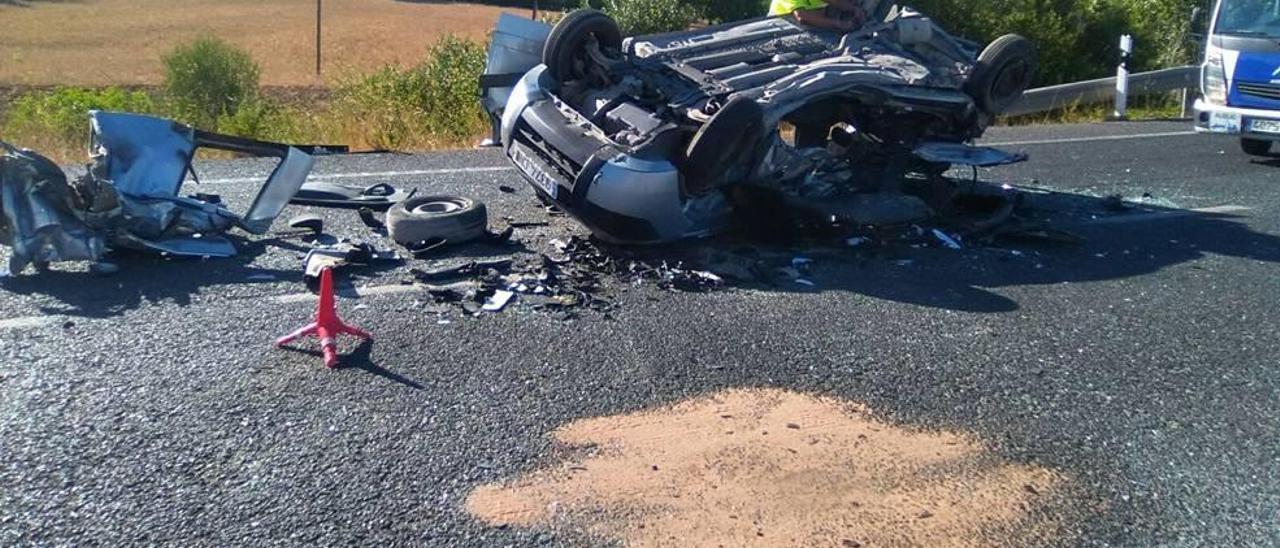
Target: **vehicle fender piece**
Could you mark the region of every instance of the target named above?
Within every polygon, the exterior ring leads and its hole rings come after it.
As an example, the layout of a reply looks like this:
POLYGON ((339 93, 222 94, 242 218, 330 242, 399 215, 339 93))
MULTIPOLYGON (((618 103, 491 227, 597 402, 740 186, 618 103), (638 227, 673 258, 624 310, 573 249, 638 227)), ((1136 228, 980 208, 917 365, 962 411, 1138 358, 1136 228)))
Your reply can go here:
POLYGON ((511 137, 517 123, 524 111, 529 105, 546 97, 546 89, 554 85, 547 74, 548 72, 546 65, 538 65, 525 74, 512 90, 502 113, 500 135, 504 148, 509 148, 511 144, 511 137))
POLYGON ((734 161, 751 152, 746 148, 759 137, 764 125, 764 113, 762 107, 752 99, 740 96, 730 100, 698 131, 690 142, 682 166, 682 171, 686 178, 685 183, 686 190, 693 195, 699 195, 711 190, 732 166, 734 161))
POLYGON ((685 237, 694 227, 685 213, 680 194, 678 170, 668 161, 644 160, 624 155, 620 155, 603 163, 590 185, 585 197, 586 214, 580 218, 596 235, 609 242, 630 245, 669 242, 685 237))
POLYGON ((974 99, 981 110, 991 116, 998 116, 1019 99, 1024 91, 1031 85, 1038 67, 1038 54, 1034 44, 1024 37, 1013 34, 1008 34, 998 38, 987 46, 980 55, 964 88, 974 99))
POLYGON ((406 246, 429 240, 442 240, 452 244, 460 244, 480 238, 487 233, 487 211, 484 204, 468 198, 445 196, 425 196, 409 199, 394 205, 387 211, 387 223, 389 234, 394 241, 406 246))
POLYGON ((586 46, 592 37, 596 40, 601 50, 622 51, 622 34, 616 22, 610 17, 602 12, 592 9, 580 9, 570 13, 558 22, 549 35, 544 47, 542 60, 554 78, 562 83, 582 76, 579 69, 579 64, 586 60, 584 56, 586 46))

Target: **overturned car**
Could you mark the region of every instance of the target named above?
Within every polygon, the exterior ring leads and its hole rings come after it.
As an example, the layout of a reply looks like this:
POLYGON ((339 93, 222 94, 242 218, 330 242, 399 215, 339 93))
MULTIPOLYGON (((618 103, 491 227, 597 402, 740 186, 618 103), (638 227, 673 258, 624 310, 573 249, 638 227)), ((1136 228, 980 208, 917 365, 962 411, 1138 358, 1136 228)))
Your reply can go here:
MULTIPOLYGON (((842 35, 809 30, 790 18, 765 18, 682 32, 624 39, 614 20, 594 10, 572 11, 545 35, 539 62, 500 95, 506 102, 487 101, 500 124, 497 136, 506 154, 541 197, 567 211, 605 241, 630 244, 658 243, 714 233, 727 225, 739 203, 742 189, 763 190, 790 204, 826 205, 896 188, 900 178, 911 172, 937 178, 953 164, 997 165, 1022 159, 1000 151, 967 146, 1027 89, 1037 65, 1035 49, 1025 38, 1007 34, 979 51, 981 45, 949 35, 923 14, 899 6, 884 6, 863 29, 842 35)), ((497 66, 509 71, 518 64, 497 47, 490 52, 490 88, 501 87, 497 66)), ((505 22, 533 42, 540 39, 536 27, 503 20, 494 40, 502 39, 505 22)), ((839 217, 839 209, 815 208, 839 217)))

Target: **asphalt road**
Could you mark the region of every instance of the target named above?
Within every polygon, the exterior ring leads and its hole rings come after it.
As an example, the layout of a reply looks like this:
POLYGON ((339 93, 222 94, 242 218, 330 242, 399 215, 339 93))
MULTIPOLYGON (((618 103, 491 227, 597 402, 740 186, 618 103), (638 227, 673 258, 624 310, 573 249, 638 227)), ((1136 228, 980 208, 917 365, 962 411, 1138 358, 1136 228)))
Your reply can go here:
MULTIPOLYGON (((543 531, 485 527, 465 514, 460 503, 473 487, 536 468, 549 457, 548 432, 573 419, 649 408, 729 387, 774 386, 856 400, 896 423, 974 433, 1011 460, 1043 465, 1071 476, 1091 517, 1073 525, 1068 545, 1280 545, 1280 197, 1280 159, 1249 159, 1230 141, 1188 134, 1188 124, 1172 122, 994 129, 986 141, 1030 152, 1031 162, 984 173, 984 178, 1078 194, 1065 202, 1074 229, 1090 241, 1082 247, 1021 246, 954 251, 935 246, 888 257, 856 249, 770 249, 771 254, 816 256, 815 288, 746 286, 702 294, 667 292, 646 285, 617 292, 618 310, 567 322, 523 308, 471 319, 403 288, 410 264, 356 275, 341 304, 347 319, 376 333, 377 343, 356 349, 349 368, 327 371, 313 354, 270 349, 272 338, 308 321, 314 305, 304 297, 299 266, 306 244, 280 227, 264 239, 239 240, 239 258, 207 261, 125 256, 116 277, 94 278, 75 265, 0 280, 0 544, 307 544, 534 545, 575 541, 543 531), (1142 200, 1152 209, 1115 216, 1097 214, 1098 197, 1117 193, 1142 200)), ((539 209, 525 185, 495 151, 321 158, 315 176, 360 184, 382 182, 485 199, 496 218, 551 222, 551 226, 518 231, 518 242, 532 250, 580 229, 539 209)), ((242 205, 270 164, 244 160, 199 163, 204 188, 242 205)), ((321 211, 332 234, 375 238, 350 212, 321 211)))

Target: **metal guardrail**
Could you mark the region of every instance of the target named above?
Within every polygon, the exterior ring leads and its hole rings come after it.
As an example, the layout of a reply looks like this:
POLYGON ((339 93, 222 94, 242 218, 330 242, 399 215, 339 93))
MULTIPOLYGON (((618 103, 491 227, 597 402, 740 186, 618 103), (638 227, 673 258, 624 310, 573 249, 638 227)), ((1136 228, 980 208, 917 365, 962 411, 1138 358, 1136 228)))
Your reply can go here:
MULTIPOLYGON (((1004 112, 1005 117, 1046 112, 1068 107, 1077 104, 1105 103, 1114 99, 1116 92, 1117 77, 1099 79, 1046 87, 1026 91, 1018 102, 1004 112)), ((1133 96, 1198 88, 1199 66, 1185 66, 1140 73, 1130 74, 1128 96, 1133 96)))

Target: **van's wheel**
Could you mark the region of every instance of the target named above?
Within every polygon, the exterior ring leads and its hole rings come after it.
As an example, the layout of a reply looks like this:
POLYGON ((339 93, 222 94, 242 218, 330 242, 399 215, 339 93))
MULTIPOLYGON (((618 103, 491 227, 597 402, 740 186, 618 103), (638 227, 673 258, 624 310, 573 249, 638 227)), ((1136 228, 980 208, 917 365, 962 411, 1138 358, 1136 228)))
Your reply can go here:
POLYGON ((1241 138, 1240 143, 1241 149, 1245 154, 1253 156, 1268 156, 1272 147, 1272 141, 1245 138, 1241 138))
POLYGON ((686 190, 693 195, 701 194, 711 190, 731 167, 739 156, 752 153, 746 149, 758 139, 763 127, 763 108, 753 100, 743 97, 735 97, 727 103, 703 125, 690 141, 682 165, 686 190))
POLYGON ((609 16, 599 11, 591 9, 581 9, 569 13, 556 24, 550 33, 543 49, 543 61, 554 78, 561 83, 582 78, 589 73, 588 68, 591 60, 587 52, 587 45, 593 37, 601 51, 622 51, 622 34, 616 22, 609 16))
POLYGON ((1032 83, 1038 66, 1038 56, 1035 46, 1027 39, 1019 35, 1009 34, 998 38, 987 46, 980 55, 965 86, 965 90, 974 98, 979 108, 987 114, 994 117, 1000 114, 1015 103, 1032 83))

